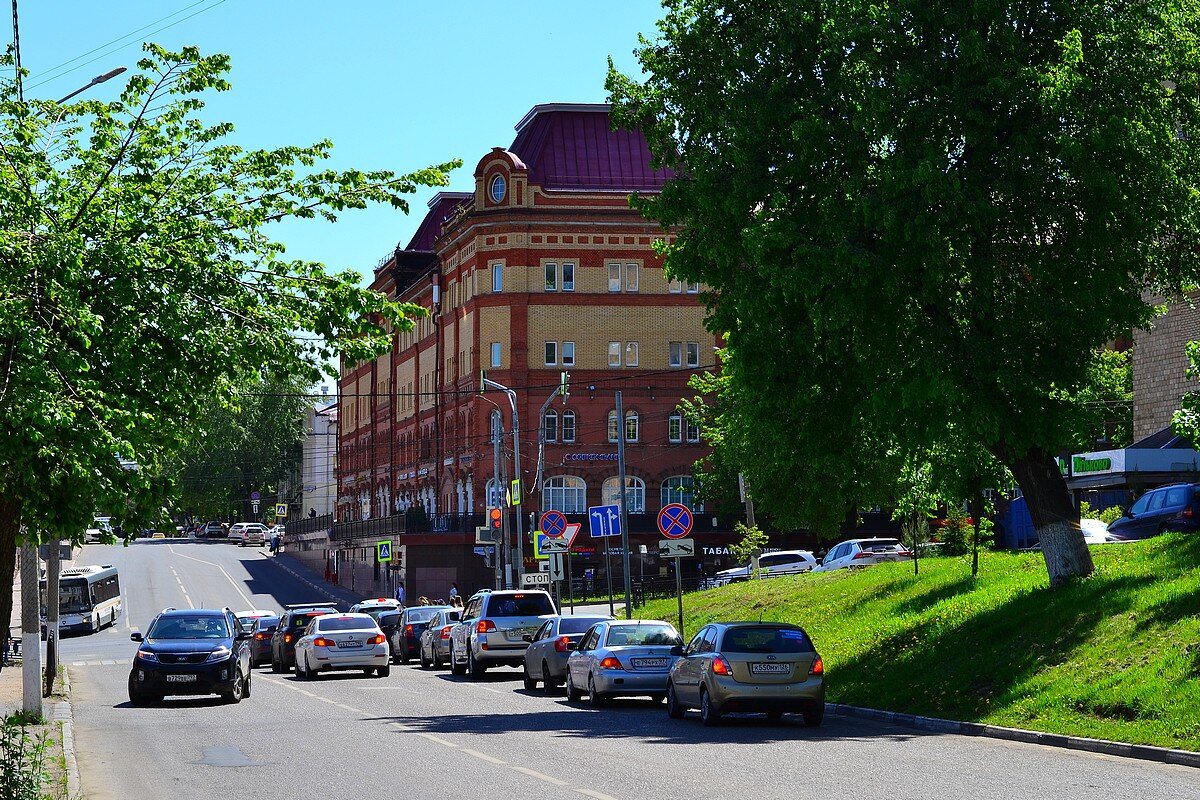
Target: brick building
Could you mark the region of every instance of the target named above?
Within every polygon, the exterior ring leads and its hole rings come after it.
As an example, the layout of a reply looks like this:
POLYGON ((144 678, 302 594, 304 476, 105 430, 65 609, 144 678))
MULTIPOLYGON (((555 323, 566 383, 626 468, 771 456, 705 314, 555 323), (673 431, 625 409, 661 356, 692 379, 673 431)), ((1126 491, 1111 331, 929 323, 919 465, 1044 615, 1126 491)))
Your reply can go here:
MULTIPOLYGON (((698 286, 667 280, 652 247, 664 232, 628 207, 629 193, 658 191, 668 175, 652 168, 646 143, 640 132, 611 130, 606 105, 537 105, 518 123, 513 144, 487 152, 475 166, 475 192, 437 194, 412 240, 379 262, 372 287, 429 309, 413 331, 396 335, 392 351, 376 361, 341 366, 337 518, 344 524, 406 532, 404 542, 469 545, 496 486, 507 487, 512 479, 511 435, 505 438, 502 481, 493 483, 492 425, 511 431, 511 411, 503 393, 479 394, 480 374, 517 391, 524 527, 545 509, 556 508, 587 529, 587 506, 614 503, 619 495, 616 458, 617 436, 624 436, 630 521, 634 544, 658 541, 655 519, 662 504, 679 501, 696 508, 698 534, 716 545, 706 550, 717 553, 733 534, 693 501, 692 465, 704 452, 698 433, 676 410, 680 399, 691 395, 686 381, 697 370, 714 365, 716 340, 705 328, 698 286), (570 372, 570 397, 555 399, 543 417, 538 412, 559 384, 561 371, 570 372), (623 419, 616 419, 615 391, 623 393, 623 419), (546 438, 539 476, 539 433, 546 438)), ((656 575, 664 566, 643 556, 633 566, 656 575)), ((411 595, 420 567, 410 560, 405 566, 411 595)))
MULTIPOLYGON (((1185 374, 1188 364, 1185 349, 1188 342, 1200 339, 1200 310, 1187 302, 1173 302, 1168 305, 1168 313, 1156 319, 1149 331, 1139 330, 1134 332, 1133 379, 1134 403, 1133 438, 1136 442, 1169 426, 1174 412, 1179 409, 1182 397, 1188 392, 1200 388, 1196 381, 1187 379, 1185 374)), ((1154 297, 1150 302, 1163 303, 1164 298, 1154 297)))

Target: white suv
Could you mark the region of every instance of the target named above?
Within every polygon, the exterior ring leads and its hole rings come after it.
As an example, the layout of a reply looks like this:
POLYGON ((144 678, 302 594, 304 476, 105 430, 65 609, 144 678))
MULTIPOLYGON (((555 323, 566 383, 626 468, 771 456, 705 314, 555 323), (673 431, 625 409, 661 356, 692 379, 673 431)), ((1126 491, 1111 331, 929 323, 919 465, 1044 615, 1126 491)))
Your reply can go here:
POLYGON ((228 541, 236 542, 242 547, 246 542, 247 534, 251 531, 256 531, 254 538, 258 544, 262 544, 263 540, 259 532, 265 533, 266 529, 264 525, 260 523, 248 522, 240 522, 232 524, 228 533, 228 541))
MULTIPOLYGON (((795 550, 765 553, 759 557, 760 577, 771 577, 790 574, 797 574, 813 570, 818 565, 815 556, 808 550, 795 550)), ((723 585, 727 583, 744 581, 750 579, 752 563, 740 567, 718 571, 713 578, 713 585, 723 585)))
POLYGON ((452 672, 458 676, 468 672, 472 678, 478 678, 492 665, 523 666, 525 652, 528 646, 525 635, 534 633, 546 619, 558 613, 548 592, 537 590, 506 590, 475 593, 468 601, 462 614, 462 622, 451 630, 450 659, 452 672))
POLYGON ((870 566, 879 563, 904 561, 912 557, 912 553, 899 540, 890 538, 875 538, 871 539, 854 539, 843 542, 831 548, 815 571, 822 572, 846 568, 870 566))

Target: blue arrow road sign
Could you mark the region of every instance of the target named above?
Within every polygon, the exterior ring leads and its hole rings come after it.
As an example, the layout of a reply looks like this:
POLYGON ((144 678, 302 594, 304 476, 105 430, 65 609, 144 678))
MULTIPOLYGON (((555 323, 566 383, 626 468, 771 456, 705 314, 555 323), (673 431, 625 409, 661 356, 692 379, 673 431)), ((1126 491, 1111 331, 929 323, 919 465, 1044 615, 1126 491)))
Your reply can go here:
POLYGON ((600 538, 610 536, 621 536, 622 532, 619 509, 618 505, 602 505, 604 506, 589 507, 590 534, 592 538, 600 538))

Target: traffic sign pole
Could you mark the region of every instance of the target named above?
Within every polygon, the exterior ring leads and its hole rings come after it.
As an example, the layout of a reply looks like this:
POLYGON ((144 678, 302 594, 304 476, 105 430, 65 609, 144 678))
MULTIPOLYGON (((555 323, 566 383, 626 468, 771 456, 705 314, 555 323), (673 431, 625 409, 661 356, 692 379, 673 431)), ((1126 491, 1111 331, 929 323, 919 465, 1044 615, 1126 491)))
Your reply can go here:
POLYGON ((627 620, 632 618, 631 597, 631 575, 627 517, 627 499, 628 492, 626 484, 625 457, 625 450, 624 446, 625 438, 622 392, 618 389, 615 393, 615 408, 619 427, 617 440, 618 458, 618 477, 620 489, 619 509, 621 520, 622 563, 624 576, 625 610, 627 620))

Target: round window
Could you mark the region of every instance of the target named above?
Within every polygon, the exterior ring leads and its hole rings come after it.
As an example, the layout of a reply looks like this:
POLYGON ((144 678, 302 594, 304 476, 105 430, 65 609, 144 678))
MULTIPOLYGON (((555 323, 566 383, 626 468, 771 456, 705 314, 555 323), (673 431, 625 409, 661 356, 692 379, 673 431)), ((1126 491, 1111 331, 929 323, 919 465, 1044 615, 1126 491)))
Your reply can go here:
POLYGON ((506 192, 506 181, 504 175, 498 174, 493 177, 491 182, 489 191, 491 200, 496 203, 500 203, 504 199, 506 192))

